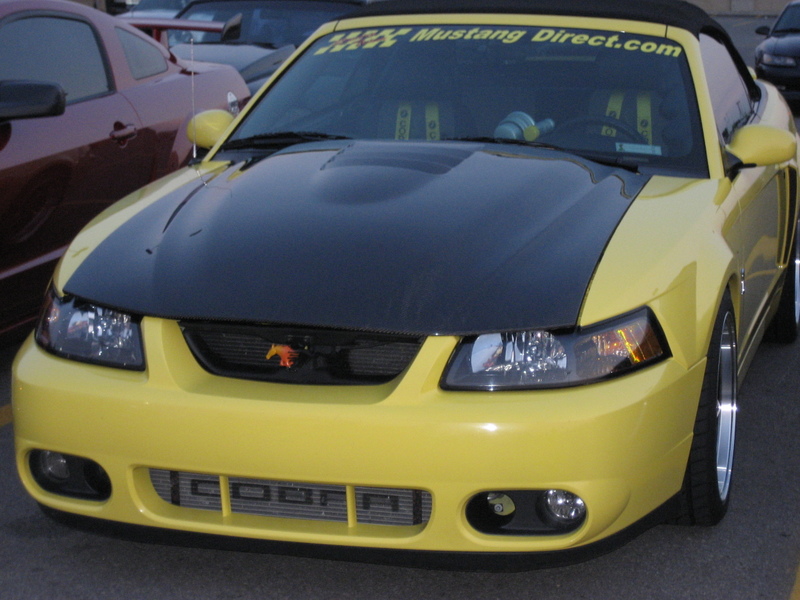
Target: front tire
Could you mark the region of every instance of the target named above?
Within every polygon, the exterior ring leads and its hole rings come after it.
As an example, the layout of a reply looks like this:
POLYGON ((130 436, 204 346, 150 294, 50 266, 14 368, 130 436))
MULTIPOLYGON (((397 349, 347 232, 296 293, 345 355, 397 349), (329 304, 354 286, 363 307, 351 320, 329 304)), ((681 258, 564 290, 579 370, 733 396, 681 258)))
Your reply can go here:
POLYGON ((735 317, 730 296, 726 293, 717 315, 707 357, 707 362, 694 429, 694 435, 682 491, 679 523, 695 525, 715 525, 725 516, 729 505, 733 467, 737 412, 738 384, 738 364, 735 317))

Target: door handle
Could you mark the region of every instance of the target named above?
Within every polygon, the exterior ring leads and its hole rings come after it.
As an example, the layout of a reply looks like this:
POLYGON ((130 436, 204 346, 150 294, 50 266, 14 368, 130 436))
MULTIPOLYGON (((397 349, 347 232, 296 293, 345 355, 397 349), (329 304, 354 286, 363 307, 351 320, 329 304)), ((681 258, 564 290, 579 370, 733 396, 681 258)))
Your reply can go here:
POLYGON ((114 128, 109 135, 113 139, 123 146, 127 143, 127 141, 134 138, 137 133, 137 127, 133 124, 124 124, 120 122, 114 122, 114 128))

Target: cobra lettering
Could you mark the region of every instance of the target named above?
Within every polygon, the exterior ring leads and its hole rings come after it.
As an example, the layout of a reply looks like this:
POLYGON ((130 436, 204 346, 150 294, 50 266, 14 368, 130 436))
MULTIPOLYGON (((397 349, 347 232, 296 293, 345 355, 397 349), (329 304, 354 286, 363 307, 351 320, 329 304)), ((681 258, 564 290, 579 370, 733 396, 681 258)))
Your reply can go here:
POLYGON ((190 482, 191 495, 196 496, 201 496, 219 498, 220 496, 220 490, 218 482, 214 481, 193 479, 190 482))
MULTIPOLYGON (((345 491, 327 490, 321 490, 316 493, 313 488, 275 485, 253 482, 244 483, 238 482, 231 482, 230 489, 230 500, 242 500, 250 502, 256 502, 327 507, 333 504, 339 505, 347 501, 345 491)), ((360 505, 362 510, 369 511, 383 507, 394 513, 400 512, 401 497, 392 494, 367 492, 362 494, 360 505)), ((191 495, 195 496, 220 498, 220 490, 218 485, 207 480, 191 479, 190 484, 191 495)))
MULTIPOLYGON (((328 490, 320 490, 316 496, 313 489, 301 487, 273 485, 251 482, 245 483, 231 482, 230 487, 230 500, 242 500, 252 502, 259 502, 295 505, 317 505, 321 507, 326 507, 332 504, 340 504, 346 501, 346 493, 342 491, 328 490)), ((190 482, 191 495, 196 496, 220 498, 219 486, 208 481, 193 479, 190 482)))
POLYGON ((397 496, 377 493, 364 493, 362 499, 361 505, 363 510, 371 510, 373 504, 377 504, 387 506, 391 512, 400 512, 400 501, 397 496))

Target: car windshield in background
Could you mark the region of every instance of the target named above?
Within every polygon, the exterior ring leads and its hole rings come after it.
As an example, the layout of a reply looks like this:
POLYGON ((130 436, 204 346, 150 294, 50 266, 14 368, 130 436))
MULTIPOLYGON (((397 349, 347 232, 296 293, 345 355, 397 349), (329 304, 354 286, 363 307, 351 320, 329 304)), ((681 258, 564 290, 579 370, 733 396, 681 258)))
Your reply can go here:
POLYGON ((780 16, 773 29, 773 33, 790 32, 800 32, 800 5, 788 6, 780 16))
MULTIPOLYGON (((232 1, 223 0, 216 2, 204 2, 192 4, 178 18, 191 20, 226 22, 234 16, 242 14, 241 33, 234 43, 263 45, 276 48, 288 45, 298 46, 323 23, 341 16, 351 6, 338 2, 310 1, 256 1, 240 0, 232 1)), ((191 36, 194 43, 211 43, 220 42, 221 33, 172 31, 170 35, 170 45, 189 42, 191 36)))
POLYGON ((302 132, 365 139, 399 139, 499 141, 550 145, 596 159, 657 172, 698 176, 708 173, 694 92, 683 47, 668 39, 606 31, 529 27, 440 26, 338 32, 320 39, 282 76, 243 121, 229 141, 285 132, 302 132))

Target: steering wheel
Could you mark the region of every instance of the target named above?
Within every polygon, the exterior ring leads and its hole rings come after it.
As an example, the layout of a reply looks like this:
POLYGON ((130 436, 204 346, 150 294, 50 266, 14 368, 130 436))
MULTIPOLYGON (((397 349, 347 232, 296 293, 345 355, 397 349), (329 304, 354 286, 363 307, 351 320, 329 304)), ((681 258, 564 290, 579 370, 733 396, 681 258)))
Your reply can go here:
MULTIPOLYGON (((643 144, 649 144, 644 136, 638 131, 626 123, 614 117, 603 115, 589 115, 568 119, 558 124, 557 131, 568 129, 576 129, 587 126, 595 125, 599 125, 602 132, 602 127, 606 127, 613 128, 617 133, 621 133, 630 141, 643 144)), ((592 134, 596 136, 601 134, 592 134)))

